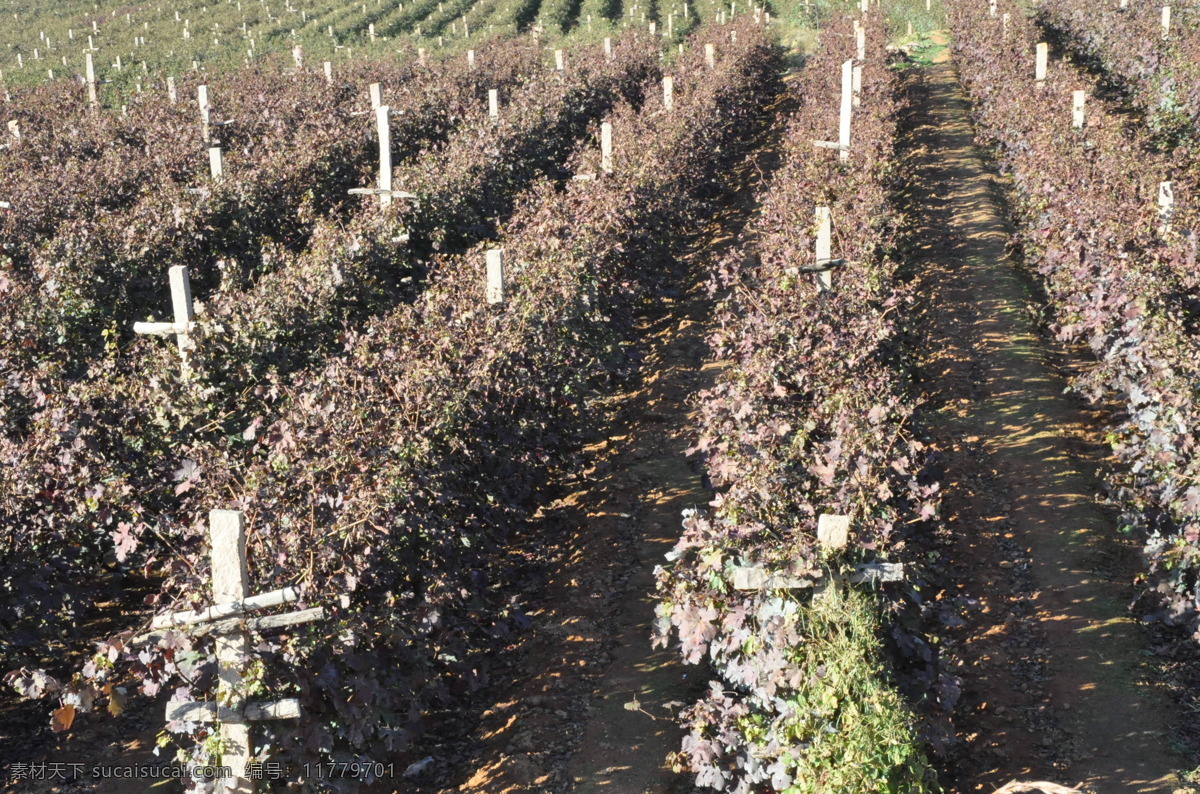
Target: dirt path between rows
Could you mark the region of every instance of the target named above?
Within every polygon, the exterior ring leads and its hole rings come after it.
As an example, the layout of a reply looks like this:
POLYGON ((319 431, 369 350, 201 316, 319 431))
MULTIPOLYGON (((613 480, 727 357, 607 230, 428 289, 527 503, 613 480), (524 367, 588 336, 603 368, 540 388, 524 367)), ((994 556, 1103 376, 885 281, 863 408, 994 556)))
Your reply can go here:
POLYGON ((718 202, 708 228, 697 234, 676 287, 666 286, 645 302, 631 351, 640 362, 632 378, 590 405, 597 431, 595 442, 585 449, 586 467, 560 497, 539 514, 537 535, 556 538, 545 584, 530 596, 532 627, 514 666, 471 732, 472 748, 458 779, 424 791, 499 794, 524 791, 587 794, 680 794, 693 791, 691 776, 670 770, 667 755, 679 749, 683 732, 674 718, 681 706, 695 702, 706 683, 702 668, 683 666, 677 648, 651 649, 655 599, 654 571, 680 536, 682 510, 707 506, 712 497, 685 452, 695 441, 697 426, 689 400, 712 383, 721 365, 710 360, 707 342, 714 303, 702 279, 713 261, 721 258, 756 211, 755 195, 778 162, 779 113, 767 114, 777 122, 754 142, 754 159, 726 176, 733 192, 718 202))
POLYGON ((951 771, 953 791, 990 791, 1014 778, 1053 780, 1107 794, 1177 791, 1175 772, 1184 763, 1169 746, 1176 712, 1140 666, 1147 653, 1143 634, 1126 609, 1137 561, 1134 548, 1121 541, 1115 514, 1096 501, 1103 487, 1096 472, 1105 455, 1099 418, 1067 395, 1054 348, 1038 334, 1029 282, 1018 272, 1005 247, 1012 231, 1005 221, 1002 187, 986 168, 974 143, 968 104, 950 62, 917 72, 910 87, 915 104, 905 145, 917 285, 922 296, 920 382, 929 400, 922 417, 944 457, 945 513, 955 536, 943 598, 958 599, 961 619, 949 628, 948 657, 961 663, 964 705, 958 722, 964 747, 951 771))

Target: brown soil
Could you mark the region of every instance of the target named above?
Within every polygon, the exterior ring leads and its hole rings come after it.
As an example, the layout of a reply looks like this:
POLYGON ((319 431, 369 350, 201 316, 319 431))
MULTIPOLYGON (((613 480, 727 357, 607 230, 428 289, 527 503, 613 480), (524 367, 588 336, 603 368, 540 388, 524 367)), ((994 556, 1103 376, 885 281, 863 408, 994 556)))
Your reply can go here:
POLYGON ((916 103, 905 145, 918 291, 923 297, 917 325, 922 335, 920 381, 929 399, 923 418, 945 459, 944 511, 954 536, 946 597, 958 599, 965 624, 951 630, 946 652, 965 681, 959 734, 965 746, 952 771, 954 791, 990 791, 1013 778, 1055 780, 1109 794, 1175 791, 1181 759, 1169 747, 1175 711, 1140 666, 1147 653, 1145 637, 1126 609, 1137 561, 1134 548, 1121 541, 1115 514, 1097 500, 1103 488, 1096 474, 1106 455, 1098 416, 1064 394, 1066 383, 1054 361, 1059 352, 1038 334, 1029 285, 1008 254, 1002 185, 989 173, 975 146, 965 98, 951 63, 940 63, 915 75, 911 93, 916 103))

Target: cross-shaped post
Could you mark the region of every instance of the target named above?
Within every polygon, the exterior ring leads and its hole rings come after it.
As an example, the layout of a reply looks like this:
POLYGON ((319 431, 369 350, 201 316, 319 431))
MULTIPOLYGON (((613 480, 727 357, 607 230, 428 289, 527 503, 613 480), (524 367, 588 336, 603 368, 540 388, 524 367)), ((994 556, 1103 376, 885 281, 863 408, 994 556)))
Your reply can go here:
POLYGON ((382 208, 391 205, 393 198, 416 198, 415 194, 393 190, 392 185, 392 178, 393 174, 390 135, 390 107, 386 105, 380 105, 375 111, 379 141, 379 172, 377 188, 355 188, 350 190, 349 194, 364 195, 378 195, 382 208))
MULTIPOLYGON (((831 577, 818 570, 812 570, 796 575, 785 573, 770 573, 764 566, 754 564, 734 566, 731 571, 731 583, 736 590, 743 591, 814 589, 814 598, 818 597, 832 585, 847 582, 853 584, 875 584, 903 580, 905 566, 901 563, 869 563, 855 565, 852 573, 834 573, 831 577)), ((817 543, 820 548, 827 551, 836 551, 844 548, 849 543, 850 516, 822 514, 818 519, 817 543)))
POLYGON ((186 380, 190 373, 188 361, 188 353, 190 346, 190 333, 194 316, 188 269, 186 266, 178 265, 170 268, 169 273, 174 319, 172 323, 152 322, 139 322, 134 324, 134 331, 138 334, 160 336, 175 334, 179 349, 182 365, 182 377, 186 380))
MULTIPOLYGON (((241 664, 250 651, 250 638, 246 632, 240 631, 218 636, 216 640, 216 651, 218 667, 218 703, 217 712, 223 749, 222 765, 230 767, 233 778, 232 785, 227 785, 226 792, 252 794, 254 786, 248 779, 246 769, 251 757, 249 726, 243 714, 245 704, 241 686, 241 664)), ((217 603, 243 600, 249 596, 249 580, 246 553, 244 517, 240 511, 214 510, 210 512, 210 529, 213 596, 217 603)))
POLYGON ((839 159, 844 161, 849 159, 851 136, 851 126, 854 102, 854 60, 848 60, 842 63, 841 74, 841 93, 839 117, 839 136, 837 142, 825 141, 814 141, 814 145, 819 148, 835 149, 839 151, 839 159))
POLYGON ((300 714, 299 700, 292 698, 271 702, 246 702, 242 684, 242 667, 251 650, 249 632, 293 626, 323 619, 326 613, 319 607, 275 616, 248 617, 250 611, 294 602, 299 599, 298 591, 291 587, 250 596, 244 516, 239 510, 212 510, 209 515, 213 594, 216 604, 201 611, 189 611, 160 616, 151 623, 153 631, 133 638, 130 642, 133 647, 158 643, 167 637, 167 631, 179 631, 194 636, 215 635, 218 666, 218 697, 214 702, 169 702, 166 711, 167 722, 218 722, 223 750, 220 764, 230 768, 232 779, 227 780, 223 791, 238 794, 254 794, 254 785, 248 771, 253 753, 249 724, 256 721, 299 718, 300 714))

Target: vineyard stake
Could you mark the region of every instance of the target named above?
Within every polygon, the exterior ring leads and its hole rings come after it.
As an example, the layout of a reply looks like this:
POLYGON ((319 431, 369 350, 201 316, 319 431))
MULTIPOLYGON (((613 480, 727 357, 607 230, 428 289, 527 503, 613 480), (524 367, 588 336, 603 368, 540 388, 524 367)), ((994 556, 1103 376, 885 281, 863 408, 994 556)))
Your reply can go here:
POLYGON ((862 65, 854 65, 852 71, 852 107, 857 108, 861 106, 862 78, 862 65))
POLYGON ((1171 222, 1174 212, 1175 201, 1173 191, 1173 184, 1170 180, 1160 183, 1158 194, 1158 211, 1160 227, 1159 228, 1160 234, 1164 236, 1170 232, 1171 228, 1171 222))
POLYGON ((298 45, 292 48, 292 55, 297 69, 301 69, 303 66, 303 52, 301 46, 298 45))
MULTIPOLYGON (((246 701, 242 683, 241 668, 251 651, 249 629, 276 628, 301 624, 324 619, 324 609, 319 607, 277 616, 246 618, 244 614, 250 610, 297 601, 299 596, 293 587, 255 596, 250 596, 244 514, 234 510, 211 510, 209 516, 213 596, 217 604, 201 613, 187 612, 156 618, 152 625, 159 629, 181 630, 192 636, 216 635, 216 653, 218 664, 218 698, 208 702, 169 702, 165 715, 167 721, 218 723, 223 747, 221 764, 230 768, 232 779, 223 783, 221 791, 237 794, 253 794, 255 787, 250 766, 253 749, 249 732, 249 722, 279 719, 295 719, 301 716, 299 701, 293 698, 264 703, 246 701), (230 615, 241 616, 224 620, 218 618, 230 615)), ((158 642, 164 635, 154 632, 134 638, 131 642, 134 646, 158 642)))
POLYGON ((21 141, 21 135, 19 127, 19 122, 16 120, 11 120, 7 122, 7 129, 14 142, 18 142, 21 141))
POLYGON ((221 148, 217 147, 212 147, 208 149, 211 178, 216 182, 221 182, 223 179, 223 157, 221 148))
POLYGON ((474 69, 475 65, 475 50, 468 50, 467 57, 468 65, 470 69, 474 69))
POLYGON ((86 69, 86 78, 89 102, 93 106, 98 105, 98 99, 96 85, 96 78, 92 52, 85 53, 86 69))
POLYGON ((866 49, 865 28, 861 26, 858 26, 855 32, 856 42, 856 56, 859 61, 866 61, 866 49))
POLYGON ((332 67, 332 63, 329 61, 324 61, 323 64, 323 69, 327 83, 327 84, 332 85, 333 81, 332 67))
POLYGON ((169 76, 167 80, 168 93, 170 104, 177 104, 177 92, 174 77, 169 76))
POLYGON ((202 84, 198 86, 197 93, 202 125, 202 140, 206 143, 210 142, 210 131, 211 113, 209 102, 208 88, 206 84, 202 84))
POLYGON ((377 110, 382 105, 381 90, 381 85, 378 83, 371 83, 369 86, 369 94, 372 110, 377 110))
POLYGON ((391 204, 392 176, 393 172, 391 155, 389 106, 381 105, 376 111, 377 128, 379 141, 379 177, 378 186, 381 192, 380 197, 381 206, 385 207, 391 204))
POLYGON ((1047 77, 1048 67, 1048 44, 1044 42, 1036 44, 1035 78, 1039 86, 1044 86, 1047 77))
POLYGON ((489 249, 486 253, 486 297, 488 304, 493 305, 503 304, 505 300, 505 292, 503 254, 502 249, 489 249))
MULTIPOLYGON (((240 668, 242 661, 250 652, 250 638, 246 632, 242 631, 216 638, 216 652, 218 667, 218 702, 217 715, 220 722, 220 734, 223 746, 222 764, 230 767, 234 778, 233 786, 227 786, 226 791, 253 793, 254 784, 248 780, 246 768, 251 756, 249 726, 242 713, 245 703, 241 691, 240 668)), ((210 530, 213 597, 218 602, 243 600, 250 595, 244 517, 240 511, 212 510, 209 517, 210 530)))
POLYGON ((612 59, 612 41, 610 37, 604 37, 604 51, 606 59, 612 59))
POLYGON ((606 173, 611 173, 613 169, 612 146, 612 124, 609 122, 603 122, 601 126, 601 169, 606 173))
POLYGON ((853 110, 854 65, 852 60, 848 60, 842 63, 841 74, 841 95, 839 119, 839 137, 837 142, 823 141, 814 141, 814 145, 819 148, 837 149, 839 153, 839 159, 844 161, 849 159, 851 136, 851 125, 853 110))
POLYGON ((172 323, 150 322, 135 322, 133 329, 136 334, 159 336, 175 334, 181 360, 182 379, 187 380, 190 374, 190 368, 188 362, 188 351, 190 347, 189 335, 192 328, 194 315, 188 267, 180 265, 170 267, 168 271, 174 319, 172 323))
POLYGON ((1073 128, 1080 129, 1084 128, 1085 118, 1085 113, 1086 91, 1080 90, 1073 91, 1073 128))
POLYGON ((715 52, 714 45, 708 42, 705 46, 705 61, 709 69, 715 69, 715 52))
POLYGON ((564 54, 562 49, 555 49, 554 54, 556 71, 564 71, 564 54))
POLYGON ((1171 20, 1171 6, 1163 6, 1161 13, 1162 37, 1163 39, 1167 39, 1170 34, 1171 20))
MULTIPOLYGON (((818 266, 825 265, 832 261, 831 209, 827 206, 820 206, 815 208, 814 216, 817 226, 817 235, 815 249, 815 259, 818 266)), ((817 272, 817 283, 821 292, 832 291, 832 273, 829 269, 817 272)))
POLYGON ((498 89, 489 89, 488 93, 489 117, 498 121, 499 114, 498 99, 498 89))
POLYGON ((674 102, 673 97, 673 77, 669 75, 663 77, 663 99, 665 109, 669 111, 673 109, 674 102))

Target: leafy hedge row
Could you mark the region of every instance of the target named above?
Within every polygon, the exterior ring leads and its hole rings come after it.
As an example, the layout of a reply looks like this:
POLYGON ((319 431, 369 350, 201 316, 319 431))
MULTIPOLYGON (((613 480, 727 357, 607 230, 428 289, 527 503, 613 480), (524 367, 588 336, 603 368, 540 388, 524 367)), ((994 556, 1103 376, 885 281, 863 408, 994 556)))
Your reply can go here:
POLYGON ((896 230, 888 199, 897 117, 895 87, 882 42, 872 35, 863 72, 864 92, 852 125, 852 155, 843 165, 835 153, 814 149, 812 141, 836 139, 841 63, 855 53, 849 20, 842 17, 823 31, 821 49, 794 78, 789 94, 798 106, 786 129, 783 164, 763 194, 760 215, 742 235, 739 246, 711 274, 717 287, 729 290, 719 307, 711 342, 718 358, 730 362, 715 387, 698 396, 702 430, 696 447, 718 492, 710 510, 686 514, 683 536, 659 571, 659 642, 675 628, 686 663, 707 662, 715 675, 707 695, 681 715, 688 732, 676 762, 696 774, 699 785, 727 792, 922 792, 931 777, 909 712, 890 683, 878 650, 878 605, 859 593, 830 594, 810 602, 812 590, 737 591, 733 569, 748 564, 816 582, 852 564, 902 555, 906 524, 936 515, 936 487, 917 483, 924 448, 907 429, 912 407, 896 364, 896 316, 907 300, 888 252, 896 230), (836 251, 850 263, 834 272, 832 292, 820 292, 813 276, 798 269, 815 262, 814 208, 831 207, 836 251), (815 541, 819 514, 848 515, 853 529, 845 552, 824 552, 815 541))
MULTIPOLYGON (((25 370, 34 362, 57 361, 71 370, 103 348, 98 329, 114 325, 126 339, 132 321, 162 310, 167 267, 184 264, 191 269, 194 295, 203 300, 217 286, 234 291, 275 266, 272 247, 301 251, 315 228, 336 227, 351 207, 346 190, 373 182, 377 159, 373 117, 352 117, 354 108, 369 108, 364 83, 343 82, 327 87, 323 77, 309 74, 285 77, 244 69, 233 80, 219 79, 211 86, 215 119, 235 117, 237 133, 218 132, 226 152, 226 179, 218 186, 196 173, 155 177, 143 185, 127 184, 126 168, 144 176, 161 157, 181 159, 180 151, 208 168, 193 102, 173 107, 163 98, 148 100, 127 131, 138 144, 120 149, 116 159, 90 150, 73 158, 60 146, 62 123, 51 114, 37 119, 46 133, 14 148, 15 165, 29 159, 53 163, 14 180, 4 188, 15 209, 1 223, 10 280, 23 282, 39 298, 19 311, 28 326, 15 341, 6 333, 0 347, 9 358, 4 367, 25 370), (200 196, 189 192, 197 184, 204 189, 200 196)), ((385 70, 386 102, 396 102, 392 149, 397 163, 413 158, 447 138, 459 125, 486 116, 487 88, 519 86, 537 66, 533 57, 519 48, 505 47, 482 52, 475 71, 455 62, 422 79, 407 68, 385 70)), ((92 124, 119 136, 119 124, 92 124)), ((179 90, 194 92, 195 86, 185 81, 179 90)), ((86 119, 109 115, 80 111, 86 119)))
MULTIPOLYGON (((615 343, 629 326, 630 290, 650 288, 664 263, 681 252, 719 171, 733 163, 777 87, 778 54, 758 28, 740 24, 737 45, 720 44, 716 72, 707 70, 695 47, 677 68, 675 111, 667 113, 654 92, 640 111, 624 103, 613 112, 615 170, 595 181, 573 181, 561 192, 544 179, 525 197, 498 244, 506 251, 508 298, 502 307, 484 303, 483 248, 448 257, 432 270, 427 289, 416 302, 398 307, 345 340, 346 351, 280 389, 242 435, 227 441, 193 444, 180 507, 161 517, 182 557, 169 567, 167 589, 175 604, 206 600, 208 564, 204 525, 208 509, 236 505, 248 513, 253 590, 302 583, 310 600, 331 603, 336 617, 311 633, 299 632, 266 643, 271 693, 297 693, 308 714, 300 730, 273 739, 281 757, 294 761, 321 757, 377 759, 406 746, 420 729, 422 708, 479 683, 487 674, 476 651, 523 619, 496 602, 484 572, 491 554, 512 530, 552 465, 566 452, 584 387, 619 363, 615 343)), ((110 656, 131 668, 148 694, 180 683, 176 698, 209 698, 212 682, 201 674, 212 662, 210 643, 173 636, 140 658, 113 640, 86 671, 97 688, 112 678, 110 656)), ((100 691, 77 681, 64 687, 27 673, 13 678, 25 692, 52 691, 66 703, 90 702, 100 691)), ((198 725, 171 725, 172 730, 204 737, 198 725)))
MULTIPOLYGON (((193 335, 192 380, 182 384, 175 345, 158 339, 139 339, 124 352, 111 343, 78 381, 46 365, 16 371, 6 380, 6 414, 0 456, 11 475, 0 481, 0 518, 17 529, 0 540, 0 571, 7 586, 0 600, 0 616, 15 629, 4 639, 18 647, 37 643, 75 621, 96 579, 96 563, 118 543, 128 549, 144 532, 169 538, 175 532, 159 518, 177 504, 173 472, 188 470, 180 449, 195 441, 239 433, 297 370, 343 348, 345 325, 357 325, 419 295, 421 239, 450 237, 458 245, 494 234, 485 216, 506 216, 517 194, 543 172, 560 178, 562 162, 600 116, 617 102, 640 99, 643 81, 656 69, 646 48, 631 40, 606 60, 597 47, 593 63, 580 63, 567 74, 532 80, 506 108, 500 125, 484 119, 467 124, 443 150, 422 156, 400 169, 401 184, 421 195, 419 206, 381 214, 373 208, 347 227, 320 224, 303 253, 276 252, 277 262, 244 293, 231 286, 209 295, 193 335), (408 249, 393 241, 408 223, 415 239, 408 249)), ((37 293, 11 291, 14 301, 37 307, 37 293)))
POLYGON ((1200 428, 1200 306, 1194 298, 1200 281, 1196 266, 1197 213, 1189 207, 1196 192, 1188 174, 1176 174, 1176 197, 1183 208, 1165 234, 1160 228, 1157 207, 1158 182, 1172 177, 1172 160, 1155 155, 1145 133, 1095 95, 1095 84, 1075 68, 1056 62, 1043 89, 1034 85, 1034 48, 1040 33, 1012 4, 1002 0, 1001 9, 1012 14, 1008 34, 971 3, 949 6, 962 77, 977 104, 976 114, 982 139, 998 148, 1003 169, 1012 175, 1026 260, 1044 280, 1059 338, 1087 345, 1096 361, 1073 386, 1092 401, 1114 401, 1124 409, 1112 417, 1109 437, 1121 465, 1114 475, 1116 499, 1126 507, 1125 522, 1148 535, 1145 550, 1153 589, 1166 617, 1200 632, 1200 458, 1196 444, 1200 428), (1086 127, 1082 132, 1071 129, 1070 92, 1083 86, 1088 90, 1086 127), (1051 112, 1030 112, 1030 107, 1051 108, 1051 112))
POLYGON ((1165 41, 1161 35, 1161 12, 1164 4, 1133 2, 1125 9, 1116 4, 1092 3, 1085 0, 1047 0, 1038 4, 1037 13, 1040 19, 1062 34, 1075 49, 1102 67, 1114 81, 1123 88, 1156 132, 1185 143, 1200 126, 1200 24, 1192 9, 1174 5, 1170 36, 1165 41))

